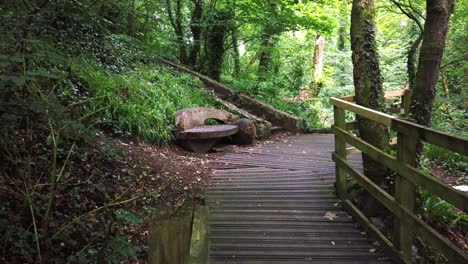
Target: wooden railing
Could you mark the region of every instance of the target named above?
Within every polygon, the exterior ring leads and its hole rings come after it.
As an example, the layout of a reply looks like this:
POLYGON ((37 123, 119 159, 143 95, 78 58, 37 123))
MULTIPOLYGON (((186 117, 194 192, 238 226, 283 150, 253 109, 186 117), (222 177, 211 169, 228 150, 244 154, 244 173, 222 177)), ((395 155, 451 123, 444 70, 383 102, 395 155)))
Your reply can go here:
MULTIPOLYGON (((453 188, 437 178, 429 175, 414 166, 417 146, 419 140, 468 156, 468 139, 451 135, 401 119, 397 116, 385 114, 353 103, 355 97, 330 98, 331 102, 334 106, 334 124, 331 129, 335 136, 335 151, 332 156, 336 166, 336 179, 337 193, 347 210, 366 228, 369 233, 382 242, 386 251, 396 262, 411 263, 411 249, 416 235, 425 240, 451 263, 468 263, 468 256, 466 252, 459 248, 416 215, 414 211, 416 187, 423 188, 451 204, 460 210, 466 212, 468 211, 468 194, 453 188), (394 233, 390 239, 386 236, 352 203, 347 192, 346 183, 348 175, 353 178, 380 203, 394 215, 394 233), (369 119, 384 125, 397 132, 396 146, 397 154, 393 156, 370 144, 349 131, 356 129, 356 122, 346 123, 345 118, 346 111, 350 111, 363 118, 369 119), (357 151, 364 153, 396 173, 394 197, 391 195, 355 168, 346 160, 346 156, 357 151), (345 148, 348 143, 353 148, 345 148)), ((388 92, 385 97, 404 96, 401 104, 402 108, 407 110, 409 105, 409 95, 407 90, 388 92)), ((408 111, 402 111, 404 116, 408 111)))

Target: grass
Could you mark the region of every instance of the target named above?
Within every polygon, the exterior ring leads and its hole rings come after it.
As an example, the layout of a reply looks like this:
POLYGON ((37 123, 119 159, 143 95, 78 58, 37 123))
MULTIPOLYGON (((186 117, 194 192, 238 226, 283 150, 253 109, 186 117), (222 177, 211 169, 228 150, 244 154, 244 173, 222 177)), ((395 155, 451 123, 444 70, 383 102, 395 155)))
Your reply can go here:
POLYGON ((180 109, 192 107, 217 107, 212 94, 202 88, 202 84, 198 79, 188 75, 176 72, 169 68, 159 65, 139 65, 122 73, 118 73, 107 70, 95 61, 87 59, 80 59, 72 65, 72 73, 87 86, 94 99, 88 101, 92 112, 97 111, 98 123, 110 125, 115 133, 126 135, 135 135, 145 141, 161 144, 168 144, 172 138, 171 131, 173 127, 175 113, 180 109))

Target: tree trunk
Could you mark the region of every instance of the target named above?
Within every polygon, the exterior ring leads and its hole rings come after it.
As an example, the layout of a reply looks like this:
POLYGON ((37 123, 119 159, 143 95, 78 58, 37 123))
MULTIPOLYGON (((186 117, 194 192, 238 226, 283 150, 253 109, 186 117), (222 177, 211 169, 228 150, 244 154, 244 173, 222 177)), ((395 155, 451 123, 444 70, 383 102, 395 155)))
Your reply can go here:
POLYGON ((323 84, 323 67, 324 53, 323 53, 325 41, 325 37, 321 35, 317 39, 315 45, 315 49, 313 59, 313 73, 312 71, 313 77, 312 81, 309 86, 310 90, 310 96, 313 97, 317 97, 319 94, 323 84))
POLYGON ((271 29, 267 28, 262 36, 261 49, 262 50, 260 56, 258 68, 258 80, 261 81, 265 81, 266 79, 266 74, 270 71, 271 57, 273 49, 275 45, 275 36, 272 31, 271 29))
POLYGON ((210 20, 211 26, 207 38, 207 51, 206 58, 207 56, 206 75, 215 80, 219 82, 222 69, 222 66, 225 49, 224 48, 224 38, 229 29, 227 23, 231 16, 227 12, 221 11, 217 11, 210 20))
POLYGON ((416 73, 416 65, 415 60, 417 51, 420 44, 422 40, 422 34, 418 36, 418 37, 413 43, 410 48, 409 53, 408 51, 407 63, 408 81, 409 89, 413 89, 414 87, 414 81, 416 73))
MULTIPOLYGON (((276 36, 278 33, 277 31, 271 23, 267 23, 264 27, 262 36, 261 47, 260 49, 261 51, 258 68, 258 81, 266 81, 266 73, 270 72, 271 62, 271 56, 277 39, 276 36)), ((274 3, 269 3, 270 12, 275 13, 277 12, 277 5, 274 3)))
MULTIPOLYGON (((373 0, 353 0, 351 19, 351 31, 350 29, 352 54, 354 84, 357 104, 380 111, 384 111, 384 101, 382 85, 382 81, 376 49, 374 17, 375 12, 373 0)), ((360 137, 371 144, 383 150, 387 150, 389 137, 387 128, 383 125, 365 118, 358 118, 358 129, 360 137)), ((373 181, 381 186, 385 183, 387 171, 382 165, 363 154, 363 165, 365 175, 373 181)), ((362 196, 362 203, 363 211, 370 216, 377 214, 379 210, 378 202, 367 193, 362 196)))
POLYGON ((127 34, 130 36, 134 36, 134 35, 136 31, 136 15, 135 4, 135 0, 131 0, 130 3, 129 12, 127 16, 127 34))
POLYGON ((235 29, 232 29, 232 41, 234 57, 234 76, 237 77, 239 76, 240 72, 240 56, 239 49, 238 36, 238 32, 237 28, 233 28, 235 29))
POLYGON ((166 0, 166 7, 168 14, 169 20, 173 28, 176 35, 179 52, 179 60, 182 64, 186 64, 187 62, 186 45, 185 46, 184 35, 182 25, 182 5, 181 0, 176 0, 176 4, 175 17, 172 11, 172 7, 171 0, 166 0))
POLYGON ((200 41, 202 28, 201 24, 202 20, 203 8, 203 4, 202 0, 191 0, 194 4, 194 8, 192 13, 192 17, 190 23, 190 28, 192 33, 193 41, 190 51, 190 54, 188 60, 188 65, 192 67, 195 67, 200 50, 201 46, 201 42, 200 41))
POLYGON ((348 14, 346 8, 347 4, 347 0, 342 0, 340 7, 340 12, 339 25, 337 47, 340 51, 344 51, 345 49, 346 33, 346 29, 348 21, 348 14))
POLYGON ((419 124, 426 126, 430 126, 433 102, 436 94, 436 86, 446 39, 446 35, 448 27, 448 23, 453 9, 454 0, 427 0, 426 11, 427 15, 424 27, 423 40, 420 52, 418 67, 414 81, 414 86, 410 108, 410 117, 414 119, 419 124))
POLYGON ((338 31, 339 36, 338 37, 338 41, 337 46, 340 51, 343 51, 345 48, 345 36, 346 28, 343 22, 340 22, 339 33, 338 31))

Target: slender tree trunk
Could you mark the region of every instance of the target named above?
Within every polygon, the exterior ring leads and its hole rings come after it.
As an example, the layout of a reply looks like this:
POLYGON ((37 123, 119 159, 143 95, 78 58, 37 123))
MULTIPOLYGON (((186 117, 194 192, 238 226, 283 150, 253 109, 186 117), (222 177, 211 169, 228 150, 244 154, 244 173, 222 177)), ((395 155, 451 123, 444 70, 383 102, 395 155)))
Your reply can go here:
POLYGON ((408 51, 407 63, 408 81, 409 89, 413 89, 414 87, 414 81, 416 73, 416 64, 415 60, 418 48, 422 40, 422 34, 418 36, 418 37, 413 43, 410 48, 409 53, 408 51))
POLYGON ((321 35, 317 39, 315 45, 315 49, 313 59, 313 68, 312 73, 313 77, 312 81, 309 86, 310 90, 310 96, 313 97, 317 97, 319 94, 323 84, 323 71, 324 51, 325 37, 321 35))
POLYGON ((339 27, 338 34, 338 39, 337 46, 340 51, 345 51, 346 31, 348 20, 348 14, 346 10, 347 5, 347 1, 346 0, 342 0, 341 2, 340 9, 339 27))
POLYGON ((453 10, 454 0, 427 0, 426 9, 427 16, 424 27, 423 38, 420 53, 417 72, 414 81, 414 85, 410 109, 410 117, 414 119, 420 125, 430 126, 433 102, 436 94, 436 86, 446 39, 446 35, 448 28, 449 19, 453 10))
POLYGON ((338 39, 338 41, 337 46, 340 51, 343 51, 345 48, 345 43, 346 25, 341 21, 340 20, 340 25, 338 33, 339 34, 338 39))
POLYGON ((136 15, 135 4, 135 0, 131 0, 130 3, 129 12, 127 16, 127 34, 130 36, 134 36, 134 35, 136 31, 136 15))
POLYGON ((266 74, 270 71, 271 57, 275 44, 275 36, 271 29, 267 29, 263 36, 262 37, 261 48, 262 50, 260 56, 258 67, 258 77, 259 81, 265 81, 266 77, 266 74))
POLYGON ((202 0, 191 0, 194 4, 194 8, 192 13, 192 17, 190 23, 190 28, 192 33, 193 41, 188 60, 188 65, 194 67, 196 66, 197 59, 200 51, 201 45, 200 39, 201 37, 202 26, 201 26, 203 10, 203 4, 202 0))
POLYGON ((239 49, 238 36, 238 32, 237 28, 233 28, 231 34, 232 32, 232 41, 234 57, 234 76, 237 77, 239 76, 240 72, 240 56, 239 49))
MULTIPOLYGON (((384 101, 382 85, 382 81, 376 49, 374 17, 375 12, 373 0, 353 0, 351 19, 351 31, 350 29, 352 54, 354 84, 357 104, 380 111, 384 111, 384 101)), ((358 118, 358 128, 360 137, 371 144, 383 150, 387 150, 389 137, 387 128, 383 125, 365 118, 358 118)), ((382 165, 363 154, 363 165, 365 175, 378 184, 382 186, 386 180, 387 171, 382 165)), ((371 216, 375 215, 378 211, 379 207, 375 199, 369 194, 365 194, 361 199, 364 212, 371 216)))
MULTIPOLYGON (((266 73, 270 72, 271 62, 271 56, 277 40, 276 35, 278 33, 273 26, 269 22, 264 26, 264 30, 262 36, 261 48, 261 52, 259 60, 258 71, 258 81, 266 81, 266 73)), ((269 6, 271 12, 276 14, 277 10, 277 5, 274 3, 270 3, 269 6)))
POLYGON ((173 15, 171 0, 166 0, 166 7, 171 25, 173 28, 176 35, 179 52, 179 60, 182 64, 186 64, 187 62, 186 45, 185 45, 183 28, 182 25, 182 5, 181 0, 176 0, 175 17, 174 14, 173 15))

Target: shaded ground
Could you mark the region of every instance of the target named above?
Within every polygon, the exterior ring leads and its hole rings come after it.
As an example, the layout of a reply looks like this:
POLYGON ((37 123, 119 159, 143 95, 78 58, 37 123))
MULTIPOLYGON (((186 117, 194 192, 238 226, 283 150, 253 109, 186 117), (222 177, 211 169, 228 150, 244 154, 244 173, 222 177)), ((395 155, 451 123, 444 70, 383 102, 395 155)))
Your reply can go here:
MULTIPOLYGON (((153 188, 158 188, 160 192, 159 198, 154 201, 142 201, 132 209, 135 214, 142 206, 161 207, 176 207, 181 205, 186 202, 191 203, 203 203, 205 198, 204 192, 204 188, 210 184, 209 175, 213 173, 214 164, 213 161, 228 152, 233 152, 240 149, 251 149, 259 146, 263 144, 282 139, 291 135, 290 133, 276 133, 265 141, 257 141, 253 144, 244 146, 226 145, 216 145, 215 150, 220 152, 213 152, 206 154, 201 154, 189 152, 175 145, 164 146, 160 146, 148 144, 139 144, 129 141, 119 141, 121 146, 127 154, 120 164, 121 168, 116 169, 121 171, 130 168, 135 168, 134 175, 140 175, 136 178, 141 181, 147 181, 146 191, 149 192, 153 188)), ((147 214, 141 218, 142 222, 136 225, 130 224, 123 226, 121 230, 126 234, 127 239, 138 245, 139 248, 144 249, 147 247, 148 228, 151 215, 147 214)), ((147 258, 146 250, 139 255, 135 263, 147 263, 147 258)), ((223 166, 218 163, 215 167, 223 166)))

